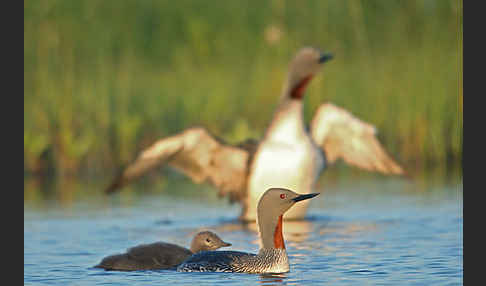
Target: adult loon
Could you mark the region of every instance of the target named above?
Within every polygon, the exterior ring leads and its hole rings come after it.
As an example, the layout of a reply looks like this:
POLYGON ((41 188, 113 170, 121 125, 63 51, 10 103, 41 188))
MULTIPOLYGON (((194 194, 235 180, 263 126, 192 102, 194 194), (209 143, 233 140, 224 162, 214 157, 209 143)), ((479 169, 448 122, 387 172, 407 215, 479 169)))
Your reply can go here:
MULTIPOLYGON (((104 192, 112 193, 155 168, 166 164, 180 171, 197 183, 208 182, 219 188, 219 196, 229 196, 231 203, 236 201, 242 204, 241 221, 255 221, 256 206, 264 190, 271 187, 281 187, 299 190, 303 193, 311 193, 318 178, 324 168, 338 159, 342 159, 347 163, 367 170, 380 172, 386 174, 404 174, 403 170, 387 153, 377 139, 375 127, 355 117, 347 111, 330 103, 325 103, 320 106, 311 122, 309 131, 304 127, 303 108, 303 95, 307 86, 324 64, 332 58, 331 54, 320 52, 316 49, 307 47, 300 50, 290 64, 288 77, 283 89, 279 104, 261 142, 248 140, 238 145, 228 145, 201 127, 190 128, 178 134, 161 139, 146 149, 114 179, 104 192)), ((284 219, 302 219, 306 213, 309 202, 303 202, 285 214, 284 219)))
POLYGON ((184 272, 234 272, 257 273, 284 273, 290 270, 289 263, 282 232, 283 224, 283 214, 292 207, 295 203, 315 197, 319 193, 303 194, 298 194, 290 190, 282 188, 270 188, 264 192, 259 201, 257 209, 257 222, 259 230, 260 240, 261 245, 258 254, 254 254, 236 251, 212 251, 202 252, 193 255, 177 267, 177 271, 184 272))
POLYGON ((158 242, 150 244, 144 244, 128 249, 126 253, 113 255, 104 258, 95 268, 102 268, 106 270, 116 270, 123 271, 142 270, 165 269, 173 268, 195 253, 213 250, 232 245, 229 243, 225 242, 218 236, 214 233, 209 231, 202 231, 195 235, 191 243, 190 249, 185 248, 174 244, 162 242, 158 242))

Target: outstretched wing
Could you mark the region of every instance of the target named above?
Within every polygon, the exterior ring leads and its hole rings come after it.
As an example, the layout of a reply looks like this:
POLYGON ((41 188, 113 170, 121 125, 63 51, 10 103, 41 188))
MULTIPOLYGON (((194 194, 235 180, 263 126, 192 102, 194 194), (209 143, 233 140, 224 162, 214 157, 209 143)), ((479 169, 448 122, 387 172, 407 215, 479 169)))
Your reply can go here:
POLYGON ((376 128, 372 125, 362 121, 347 111, 330 103, 325 103, 319 107, 311 123, 311 131, 313 139, 324 151, 328 162, 332 163, 341 157, 346 163, 371 171, 375 171, 387 174, 404 174, 403 168, 399 165, 389 156, 376 137, 376 128))
POLYGON ((242 199, 246 184, 248 161, 250 157, 250 153, 246 148, 227 145, 217 140, 209 134, 206 129, 199 127, 195 127, 186 130, 176 135, 164 138, 159 140, 142 152, 133 163, 129 164, 113 182, 109 186, 104 192, 111 193, 116 191, 125 185, 142 176, 155 168, 166 164, 180 171, 191 178, 194 182, 199 183, 207 181, 218 187, 221 197, 229 193, 231 201, 242 199))

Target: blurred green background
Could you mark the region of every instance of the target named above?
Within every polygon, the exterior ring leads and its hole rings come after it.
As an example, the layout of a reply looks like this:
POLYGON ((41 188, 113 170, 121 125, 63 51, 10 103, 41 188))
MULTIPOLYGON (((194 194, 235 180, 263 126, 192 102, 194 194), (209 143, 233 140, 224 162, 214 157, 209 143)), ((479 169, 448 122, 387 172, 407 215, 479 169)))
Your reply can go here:
POLYGON ((335 57, 311 83, 305 98, 305 117, 308 122, 320 104, 328 100, 378 127, 380 140, 389 152, 413 175, 437 169, 445 176, 453 170, 461 170, 463 136, 462 51, 462 0, 397 0, 235 1, 110 1, 89 0, 79 1, 51 0, 36 1, 24 0, 24 177, 67 177, 110 178, 121 165, 134 159, 138 152, 158 139, 195 125, 201 125, 232 144, 249 137, 260 139, 276 106, 287 70, 288 63, 299 48, 309 45, 334 53, 335 57))

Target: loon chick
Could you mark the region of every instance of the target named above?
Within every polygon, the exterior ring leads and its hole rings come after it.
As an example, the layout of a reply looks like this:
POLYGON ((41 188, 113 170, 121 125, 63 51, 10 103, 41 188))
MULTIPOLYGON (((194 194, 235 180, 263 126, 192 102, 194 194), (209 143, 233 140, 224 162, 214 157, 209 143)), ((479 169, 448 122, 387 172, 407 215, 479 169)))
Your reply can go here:
POLYGON ((142 270, 165 269, 173 268, 195 253, 203 251, 215 250, 222 247, 231 246, 231 244, 223 241, 215 233, 208 231, 198 232, 192 240, 190 250, 174 244, 162 242, 158 242, 150 244, 144 244, 128 249, 126 253, 109 256, 104 258, 95 268, 102 268, 106 270, 118 270, 123 271, 142 270))
POLYGON ((257 209, 257 223, 259 228, 260 240, 260 249, 258 254, 254 254, 236 251, 214 251, 202 252, 193 255, 177 267, 177 271, 184 272, 234 272, 257 273, 283 273, 289 271, 289 263, 283 237, 282 228, 283 214, 297 202, 312 198, 320 193, 302 194, 298 194, 290 190, 282 188, 270 188, 264 193, 259 201, 257 209))
MULTIPOLYGON (((297 190, 303 193, 311 193, 322 171, 340 158, 348 164, 367 170, 380 172, 384 174, 404 174, 403 168, 389 156, 376 137, 376 128, 370 124, 362 121, 347 111, 330 103, 323 103, 317 109, 308 130, 304 124, 303 101, 305 90, 313 78, 332 57, 332 54, 323 53, 313 48, 307 47, 300 50, 290 64, 287 80, 282 90, 279 104, 261 142, 248 140, 238 145, 229 145, 210 134, 205 128, 199 127, 190 128, 172 136, 160 139, 146 149, 114 179, 104 192, 112 193, 148 172, 166 164, 183 173, 197 183, 209 182, 219 189, 219 196, 229 196, 230 202, 239 202, 242 206, 240 220, 255 221, 257 203, 264 190, 276 186, 297 190)), ((305 202, 294 207, 284 215, 284 219, 303 219, 309 204, 305 202)))

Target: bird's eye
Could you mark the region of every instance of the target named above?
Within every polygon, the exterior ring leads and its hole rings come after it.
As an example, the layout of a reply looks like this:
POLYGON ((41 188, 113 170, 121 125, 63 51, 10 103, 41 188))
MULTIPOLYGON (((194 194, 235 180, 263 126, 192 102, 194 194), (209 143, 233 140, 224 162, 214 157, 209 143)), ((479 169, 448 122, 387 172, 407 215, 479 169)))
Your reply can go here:
POLYGON ((206 239, 206 242, 210 243, 212 241, 209 239, 210 238, 206 239))
POLYGON ((284 194, 280 194, 280 198, 283 199, 287 198, 286 197, 286 195, 284 194))

